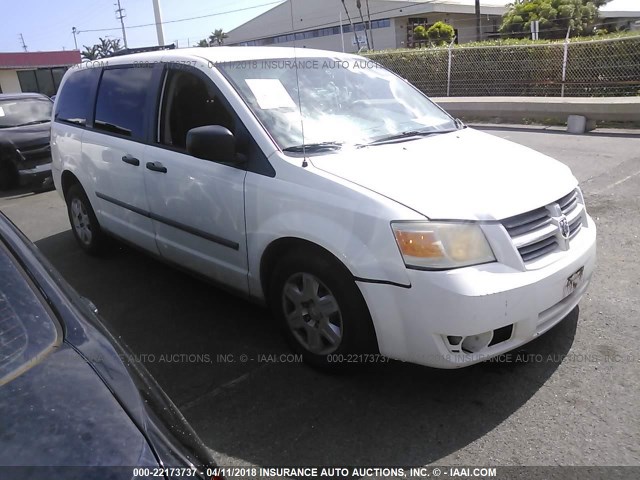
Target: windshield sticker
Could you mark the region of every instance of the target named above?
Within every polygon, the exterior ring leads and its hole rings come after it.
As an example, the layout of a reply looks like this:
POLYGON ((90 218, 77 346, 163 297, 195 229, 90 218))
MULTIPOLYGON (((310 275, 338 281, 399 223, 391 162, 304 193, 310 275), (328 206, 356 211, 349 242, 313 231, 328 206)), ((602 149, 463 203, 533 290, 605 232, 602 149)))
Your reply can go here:
POLYGON ((4 111, 2 107, 0 107, 0 117, 4 117, 5 115, 4 111))
POLYGON ((281 108, 297 108, 295 103, 279 79, 246 79, 245 81, 251 90, 257 101, 261 109, 265 110, 281 108))

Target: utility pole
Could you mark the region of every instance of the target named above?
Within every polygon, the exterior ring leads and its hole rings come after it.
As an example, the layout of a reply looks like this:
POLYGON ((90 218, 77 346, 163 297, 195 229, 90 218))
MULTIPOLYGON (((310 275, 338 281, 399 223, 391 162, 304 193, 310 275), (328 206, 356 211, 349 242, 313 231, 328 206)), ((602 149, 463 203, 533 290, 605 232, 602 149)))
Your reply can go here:
POLYGON ((475 6, 476 28, 476 40, 480 42, 482 38, 481 25, 480 2, 480 0, 475 0, 475 6))
POLYGON ((371 39, 371 50, 375 50, 373 34, 371 24, 371 15, 369 5, 369 0, 366 0, 366 5, 368 18, 369 28, 371 39))
POLYGON ((124 21, 125 16, 126 18, 125 10, 121 6, 120 0, 117 0, 117 7, 118 7, 115 12, 116 14, 116 19, 120 20, 121 24, 123 38, 124 48, 128 48, 125 28, 124 21))
POLYGON ((153 4, 155 21, 157 36, 158 45, 163 46, 165 45, 162 22, 161 13, 159 2, 159 0, 153 0, 153 4))
POLYGON ((354 34, 355 42, 357 49, 358 53, 360 50, 360 43, 356 30, 355 26, 352 21, 346 5, 345 0, 342 0, 342 3, 345 10, 346 15, 352 30, 354 34))
POLYGON ((345 53, 345 46, 344 31, 343 24, 342 13, 343 12, 339 11, 340 30, 342 45, 342 52, 345 53))
POLYGON ((20 32, 19 36, 22 46, 22 47, 25 52, 29 51, 27 49, 27 44, 26 46, 23 36, 22 32, 21 34, 20 32))
POLYGON ((368 32, 367 31, 367 25, 364 19, 361 0, 356 0, 356 6, 359 12, 362 24, 364 28, 364 30, 366 41, 367 50, 371 50, 371 49, 368 32))
POLYGON ((76 34, 77 36, 77 31, 76 27, 72 27, 72 32, 74 39, 74 41, 75 49, 78 50, 77 41, 76 34))

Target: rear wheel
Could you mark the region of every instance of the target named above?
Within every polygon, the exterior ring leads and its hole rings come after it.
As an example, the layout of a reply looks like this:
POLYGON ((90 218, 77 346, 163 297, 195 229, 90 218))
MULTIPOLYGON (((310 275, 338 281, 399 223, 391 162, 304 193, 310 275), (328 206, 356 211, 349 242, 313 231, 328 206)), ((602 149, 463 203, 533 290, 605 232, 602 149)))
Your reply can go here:
POLYGON ((343 265, 323 252, 304 250, 299 250, 282 259, 274 270, 269 290, 269 302, 276 317, 280 322, 286 338, 294 350, 302 355, 307 362, 315 366, 325 368, 339 368, 346 365, 347 355, 354 353, 377 353, 377 344, 373 327, 366 303, 352 277, 343 265))
POLYGON ((105 236, 100 227, 94 212, 86 194, 79 184, 75 184, 69 188, 66 197, 68 213, 72 229, 73 234, 81 248, 90 254, 98 254, 102 252, 106 241, 105 236))

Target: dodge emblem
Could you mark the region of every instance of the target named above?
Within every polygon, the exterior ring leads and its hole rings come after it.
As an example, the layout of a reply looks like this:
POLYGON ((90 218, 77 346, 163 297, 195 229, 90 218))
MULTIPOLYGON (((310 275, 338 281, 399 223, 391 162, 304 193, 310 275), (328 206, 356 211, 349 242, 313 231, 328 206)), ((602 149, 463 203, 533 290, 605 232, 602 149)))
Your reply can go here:
POLYGON ((562 216, 559 220, 559 227, 561 234, 564 239, 568 239, 570 235, 570 228, 569 223, 566 217, 562 216))

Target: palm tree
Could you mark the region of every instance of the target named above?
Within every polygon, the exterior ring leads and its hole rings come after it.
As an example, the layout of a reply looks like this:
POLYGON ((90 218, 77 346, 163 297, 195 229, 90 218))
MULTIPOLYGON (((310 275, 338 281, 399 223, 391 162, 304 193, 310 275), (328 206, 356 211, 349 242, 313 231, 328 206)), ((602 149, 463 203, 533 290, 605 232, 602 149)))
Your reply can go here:
POLYGON ((122 49, 120 43, 120 39, 109 39, 99 38, 100 43, 94 46, 98 49, 99 54, 98 58, 105 58, 110 56, 114 53, 122 49))
POLYGON ((90 61, 108 57, 114 53, 122 49, 120 42, 120 39, 111 39, 99 38, 100 42, 90 47, 84 45, 84 51, 80 53, 84 59, 90 61))
POLYGON ((216 29, 209 37, 209 41, 211 45, 217 44, 219 46, 223 45, 225 39, 229 37, 228 36, 223 30, 224 29, 216 29))
POLYGON ((83 58, 88 61, 92 61, 97 60, 99 57, 98 45, 94 45, 90 47, 83 45, 84 49, 81 53, 82 57, 83 58))
POLYGON ((194 46, 199 47, 209 47, 210 45, 208 40, 206 39, 202 39, 194 46))

